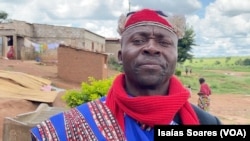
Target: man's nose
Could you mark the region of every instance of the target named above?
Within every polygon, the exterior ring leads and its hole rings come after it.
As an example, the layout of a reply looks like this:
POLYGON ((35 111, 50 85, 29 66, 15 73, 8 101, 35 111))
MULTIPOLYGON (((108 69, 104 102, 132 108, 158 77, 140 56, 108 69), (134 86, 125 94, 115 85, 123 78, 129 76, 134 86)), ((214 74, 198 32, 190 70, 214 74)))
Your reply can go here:
POLYGON ((148 43, 143 49, 143 54, 148 55, 159 56, 160 55, 160 51, 158 45, 157 47, 157 43, 155 39, 153 38, 151 39, 149 39, 148 43))

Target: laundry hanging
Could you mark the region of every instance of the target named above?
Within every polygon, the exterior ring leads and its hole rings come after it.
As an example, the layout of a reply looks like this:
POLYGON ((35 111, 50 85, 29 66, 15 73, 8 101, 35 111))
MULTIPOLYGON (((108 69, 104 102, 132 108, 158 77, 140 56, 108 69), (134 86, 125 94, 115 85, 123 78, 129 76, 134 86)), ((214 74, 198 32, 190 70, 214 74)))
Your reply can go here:
POLYGON ((55 43, 43 44, 33 43, 32 41, 31 45, 35 48, 35 52, 39 53, 43 53, 48 50, 58 49, 57 48, 59 47, 59 43, 55 43))

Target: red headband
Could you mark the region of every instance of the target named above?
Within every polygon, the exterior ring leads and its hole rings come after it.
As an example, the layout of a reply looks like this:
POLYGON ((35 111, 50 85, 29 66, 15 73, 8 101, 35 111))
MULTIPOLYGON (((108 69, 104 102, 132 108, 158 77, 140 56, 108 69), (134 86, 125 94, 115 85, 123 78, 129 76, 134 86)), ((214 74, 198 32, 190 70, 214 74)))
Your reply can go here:
POLYGON ((118 22, 118 28, 117 30, 120 35, 126 30, 133 27, 143 25, 152 25, 161 27, 166 29, 174 33, 179 37, 177 38, 181 38, 184 36, 185 30, 185 17, 181 15, 177 15, 169 16, 164 15, 161 11, 157 11, 149 9, 142 9, 142 10, 134 12, 128 13, 130 14, 126 16, 123 14, 121 15, 118 22))
POLYGON ((172 27, 168 21, 164 18, 163 19, 163 15, 161 15, 156 11, 148 9, 144 9, 140 11, 138 11, 136 12, 131 14, 131 16, 129 16, 126 22, 125 27, 126 28, 130 26, 132 26, 138 23, 147 22, 162 24, 164 26, 166 26, 172 28, 172 27))

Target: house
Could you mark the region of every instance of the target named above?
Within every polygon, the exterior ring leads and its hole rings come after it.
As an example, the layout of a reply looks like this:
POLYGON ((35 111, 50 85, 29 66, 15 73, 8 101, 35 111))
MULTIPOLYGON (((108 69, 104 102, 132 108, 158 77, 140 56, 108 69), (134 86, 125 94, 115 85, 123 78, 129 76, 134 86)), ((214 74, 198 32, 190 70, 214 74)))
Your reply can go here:
POLYGON ((118 51, 121 49, 120 40, 119 38, 106 38, 106 49, 105 49, 107 53, 110 53, 109 57, 108 55, 109 59, 112 58, 116 61, 118 62, 118 51))
POLYGON ((82 28, 60 26, 41 24, 33 24, 22 21, 14 20, 8 23, 0 23, 0 57, 7 57, 8 51, 10 50, 10 46, 14 48, 14 59, 23 60, 37 59, 35 60, 47 63, 51 61, 56 61, 58 68, 58 76, 63 79, 74 82, 78 82, 87 81, 89 77, 93 77, 96 79, 102 79, 108 77, 107 70, 107 65, 108 55, 113 56, 117 59, 117 54, 120 47, 119 39, 105 39, 105 37, 101 36, 90 31, 82 28))
POLYGON ((1 36, 0 43, 0 56, 7 57, 7 53, 12 45, 14 49, 14 59, 34 59, 37 57, 37 53, 44 53, 50 47, 54 49, 60 44, 62 43, 69 46, 77 48, 91 51, 96 52, 105 52, 105 38, 88 30, 81 28, 70 27, 41 24, 33 24, 22 21, 13 20, 13 21, 6 23, 0 23, 0 38, 1 36), (8 41, 11 39, 10 44, 8 41))

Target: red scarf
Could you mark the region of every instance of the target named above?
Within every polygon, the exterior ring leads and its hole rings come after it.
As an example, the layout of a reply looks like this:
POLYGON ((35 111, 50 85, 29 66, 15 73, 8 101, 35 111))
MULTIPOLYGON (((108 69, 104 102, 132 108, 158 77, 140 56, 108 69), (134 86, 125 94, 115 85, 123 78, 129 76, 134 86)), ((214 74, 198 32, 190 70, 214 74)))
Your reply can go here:
POLYGON ((125 113, 139 122, 148 125, 152 127, 155 125, 169 125, 173 119, 175 115, 176 115, 178 111, 183 124, 198 125, 199 123, 197 116, 193 109, 188 101, 189 96, 189 92, 174 75, 170 80, 169 94, 165 96, 161 96, 157 95, 153 96, 147 96, 129 97, 124 88, 125 84, 125 74, 121 74, 116 77, 110 90, 107 96, 106 103, 110 109, 117 119, 119 124, 124 132, 124 113, 125 113))

